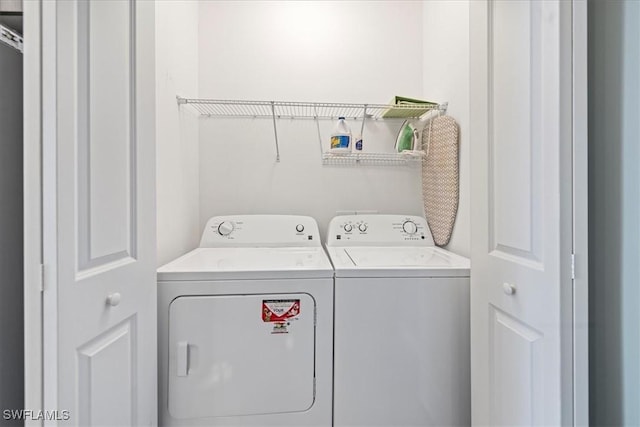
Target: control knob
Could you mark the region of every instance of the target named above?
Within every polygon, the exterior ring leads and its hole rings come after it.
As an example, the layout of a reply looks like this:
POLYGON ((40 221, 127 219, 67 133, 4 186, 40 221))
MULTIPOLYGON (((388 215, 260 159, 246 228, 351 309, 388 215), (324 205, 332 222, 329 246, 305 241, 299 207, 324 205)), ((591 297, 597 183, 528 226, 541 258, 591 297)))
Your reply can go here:
POLYGON ((402 227, 404 232, 405 232, 410 235, 416 234, 417 230, 417 225, 412 221, 407 221, 405 222, 404 222, 402 227))
POLYGON ((368 228, 367 224, 363 223, 361 223, 358 227, 359 231, 362 232, 366 232, 368 228))
POLYGON ((218 227, 218 233, 222 236, 226 236, 230 234, 234 229, 234 224, 228 221, 223 221, 218 227))
POLYGON ((296 231, 301 233, 302 232, 304 231, 304 226, 303 224, 300 224, 296 225, 296 231))
POLYGON ((353 228, 351 224, 345 224, 343 227, 345 232, 351 232, 353 228))

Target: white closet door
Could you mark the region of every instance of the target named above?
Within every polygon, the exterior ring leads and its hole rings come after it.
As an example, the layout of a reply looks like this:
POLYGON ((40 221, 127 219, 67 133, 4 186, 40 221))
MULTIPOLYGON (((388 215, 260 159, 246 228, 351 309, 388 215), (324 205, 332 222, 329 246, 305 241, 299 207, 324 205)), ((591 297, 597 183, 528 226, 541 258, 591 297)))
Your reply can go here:
POLYGON ((43 1, 43 142, 45 282, 44 301, 44 402, 46 409, 63 411, 56 417, 74 425, 91 426, 149 426, 157 423, 156 275, 155 270, 155 185, 154 2, 132 0, 85 1, 43 1))
POLYGON ((565 425, 572 417, 571 310, 572 192, 571 3, 559 0, 509 1, 471 1, 470 19, 471 51, 471 122, 470 141, 472 152, 472 270, 471 280, 472 384, 473 425, 498 426, 565 425))

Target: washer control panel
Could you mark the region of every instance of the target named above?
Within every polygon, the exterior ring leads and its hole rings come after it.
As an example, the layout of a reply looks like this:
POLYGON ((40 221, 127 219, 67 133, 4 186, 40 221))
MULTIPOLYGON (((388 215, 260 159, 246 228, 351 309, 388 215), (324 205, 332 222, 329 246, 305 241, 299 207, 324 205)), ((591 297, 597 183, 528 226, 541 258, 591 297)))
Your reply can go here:
POLYGON ((379 214, 375 215, 348 215, 334 217, 329 224, 327 245, 333 246, 434 246, 432 235, 425 219, 419 216, 403 215, 388 215, 379 214))
POLYGON ((200 247, 285 247, 292 246, 297 247, 320 246, 320 236, 316 220, 307 216, 287 215, 237 215, 233 216, 218 216, 210 218, 207 223, 200 242, 200 247))

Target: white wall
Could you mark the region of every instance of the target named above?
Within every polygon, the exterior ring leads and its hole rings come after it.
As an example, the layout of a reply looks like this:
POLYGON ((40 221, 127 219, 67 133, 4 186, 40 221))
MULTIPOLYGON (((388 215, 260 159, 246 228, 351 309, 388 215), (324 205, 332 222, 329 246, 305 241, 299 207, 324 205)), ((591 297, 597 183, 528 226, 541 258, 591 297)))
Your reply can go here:
POLYGON ((589 339, 590 425, 640 425, 640 251, 640 146, 640 86, 638 80, 640 73, 640 27, 640 3, 633 1, 604 2, 591 0, 588 4, 589 47, 589 259, 589 339))
MULTIPOLYGON (((395 95, 420 97, 423 93, 423 3, 417 1, 271 2, 216 2, 200 3, 199 96, 227 99, 357 102, 386 103, 395 95)), ((423 214, 419 167, 339 167, 322 165, 317 132, 313 121, 279 121, 278 126, 282 162, 275 163, 273 125, 269 120, 203 119, 200 123, 200 151, 201 227, 210 216, 218 214, 273 213, 294 213, 315 216, 323 230, 336 211, 373 210, 383 213, 423 214)), ((398 126, 376 123, 364 135, 365 150, 392 150, 398 126)), ((323 123, 321 142, 326 149, 333 123, 323 123)))
POLYGON ((423 7, 423 86, 424 96, 449 102, 448 114, 456 120, 460 127, 460 202, 452 236, 447 248, 461 255, 470 256, 470 206, 469 179, 470 165, 469 128, 469 1, 426 0, 423 7))
POLYGON ((157 223, 158 263, 161 265, 192 249, 198 243, 201 230, 199 222, 198 122, 194 116, 178 108, 176 101, 176 95, 195 97, 198 93, 198 1, 175 1, 165 0, 156 3, 156 37, 157 133, 157 223))
MULTIPOLYGON (((23 293, 23 170, 22 87, 22 54, 0 42, 0 75, 3 81, 0 85, 0 239, 2 246, 0 257, 0 332, 0 409, 22 409, 24 405, 24 370, 23 293)), ((0 416, 0 425, 19 425, 20 422, 7 420, 0 416)))

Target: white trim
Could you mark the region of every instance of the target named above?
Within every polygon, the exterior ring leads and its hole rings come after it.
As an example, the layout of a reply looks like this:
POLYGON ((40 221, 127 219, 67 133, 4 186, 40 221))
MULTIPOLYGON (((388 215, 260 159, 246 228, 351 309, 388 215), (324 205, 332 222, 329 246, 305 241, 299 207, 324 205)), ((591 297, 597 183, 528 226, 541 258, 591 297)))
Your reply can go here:
POLYGON ((573 380, 574 412, 573 417, 575 426, 589 426, 589 407, 588 306, 588 142, 588 116, 587 45, 587 2, 583 0, 574 0, 572 14, 573 46, 572 50, 573 70, 573 182, 573 209, 575 268, 573 303, 573 380))
MULTIPOLYGON (((42 301, 41 284, 42 242, 42 207, 41 118, 41 5, 39 1, 29 1, 24 3, 24 26, 27 39, 24 45, 23 69, 24 93, 24 244, 24 325, 25 409, 40 410, 43 406, 42 301)), ((43 422, 26 419, 25 426, 41 426, 43 422)))
POLYGON ((26 13, 27 8, 25 4, 23 7, 23 3, 28 3, 21 0, 0 0, 0 11, 4 13, 23 13, 23 9, 26 13))
MULTIPOLYGON (((42 159, 43 225, 43 259, 45 267, 45 275, 46 289, 43 293, 43 410, 63 410, 69 408, 58 408, 57 347, 58 343, 57 312, 57 169, 57 66, 57 2, 45 1, 41 0, 42 10, 41 24, 42 32, 42 159)), ((56 421, 45 421, 45 425, 56 425, 56 421)))

